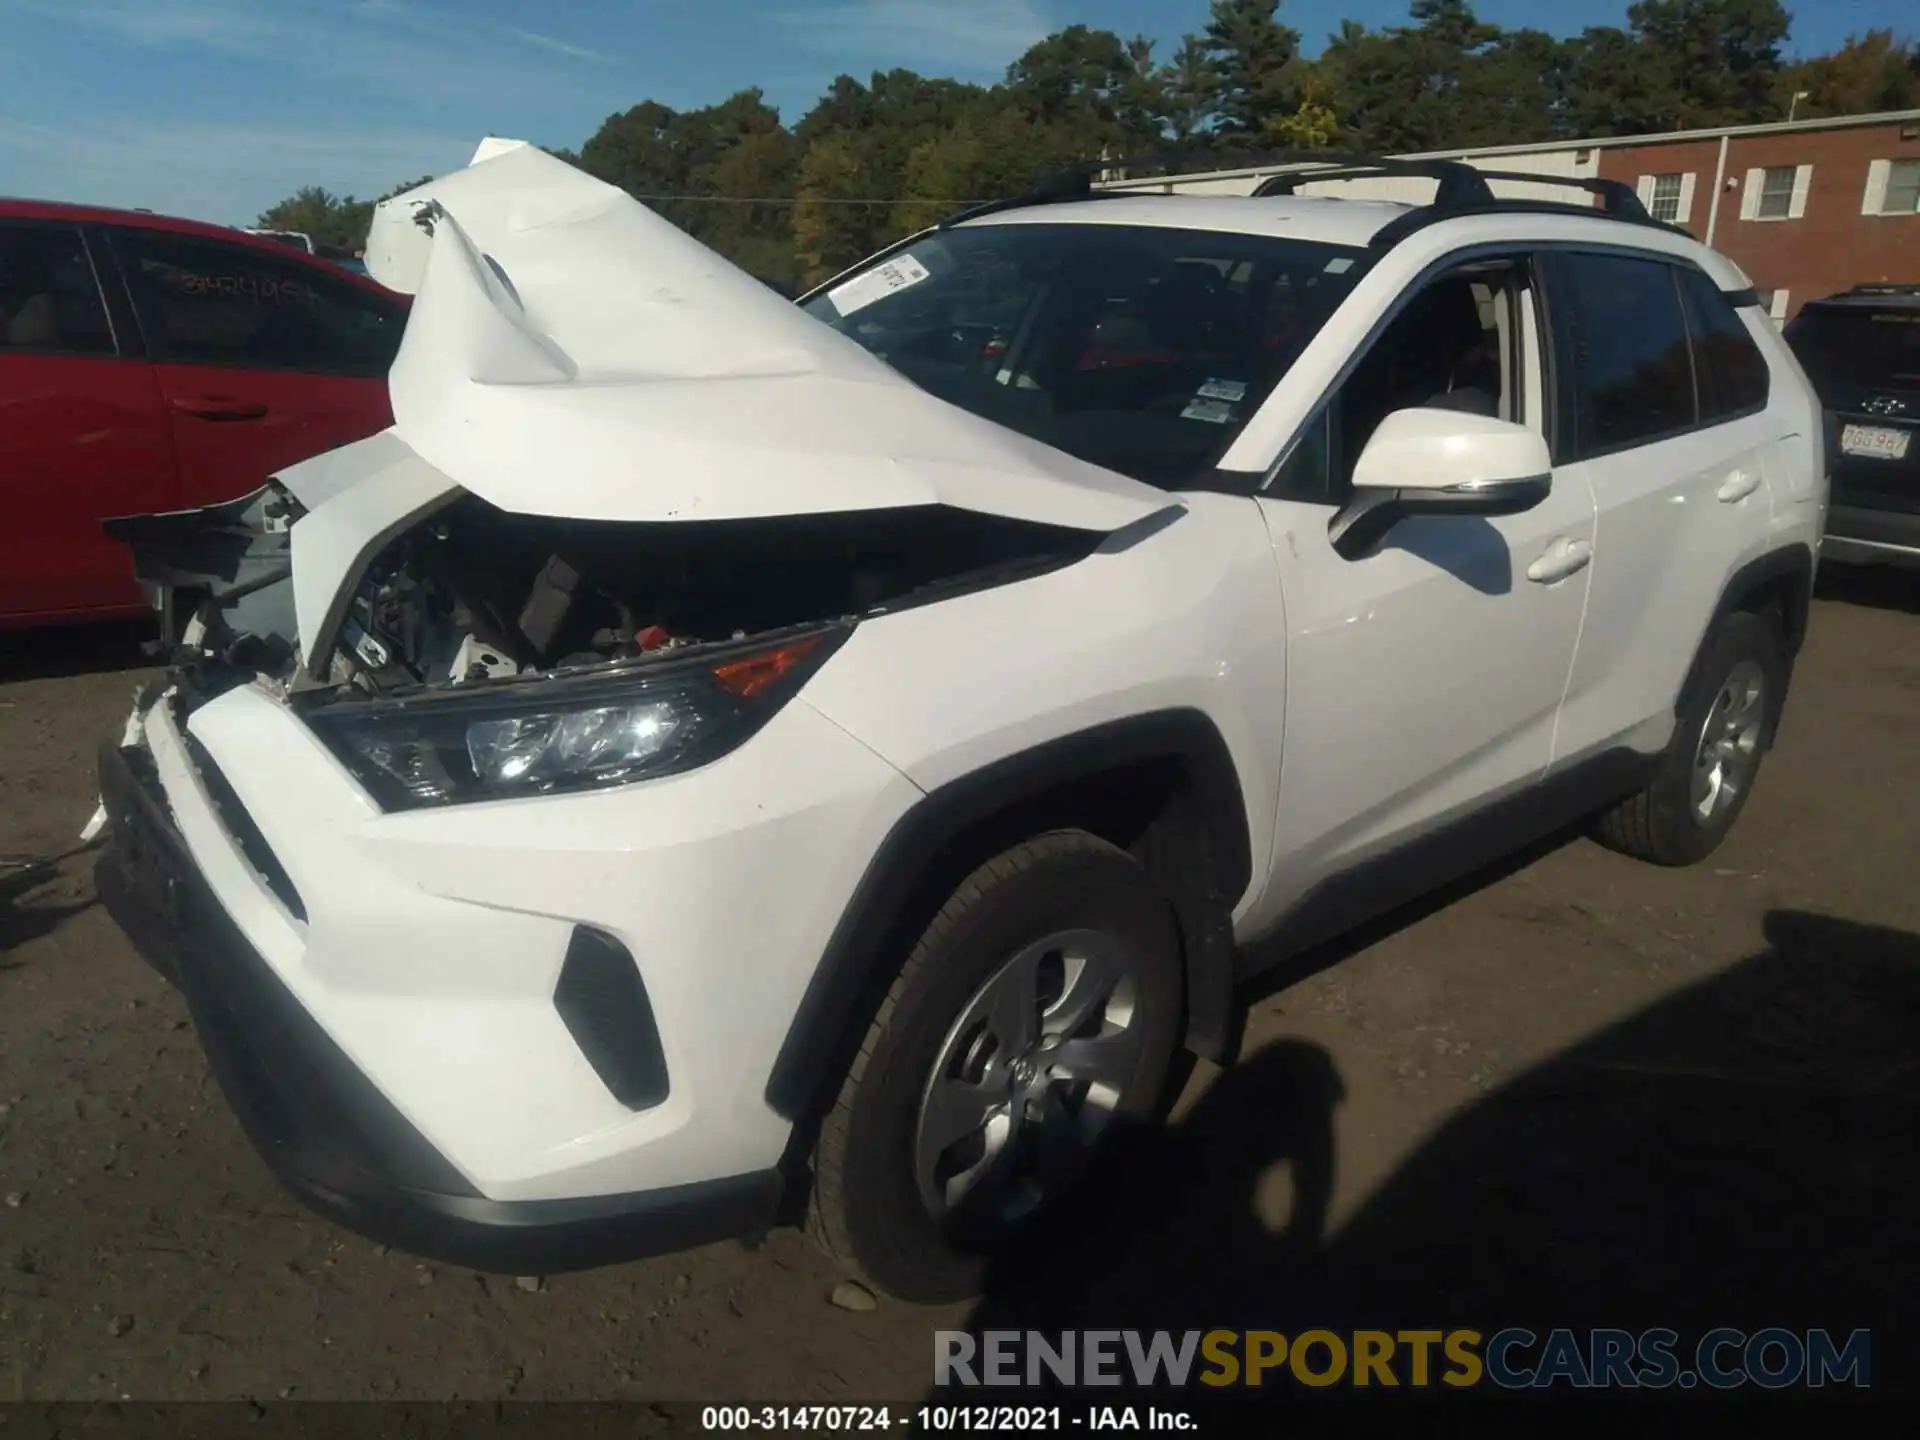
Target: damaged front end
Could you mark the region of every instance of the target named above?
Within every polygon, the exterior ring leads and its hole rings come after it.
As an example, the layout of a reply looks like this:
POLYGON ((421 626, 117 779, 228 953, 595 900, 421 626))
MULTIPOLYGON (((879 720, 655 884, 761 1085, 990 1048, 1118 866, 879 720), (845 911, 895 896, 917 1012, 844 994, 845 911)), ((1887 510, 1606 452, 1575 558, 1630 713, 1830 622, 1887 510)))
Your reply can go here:
POLYGON ((744 743, 833 653, 857 624, 892 611, 1038 574, 1088 555, 1101 535, 938 506, 707 522, 588 521, 511 513, 459 492, 370 550, 324 611, 329 632, 302 643, 293 596, 294 530, 305 514, 296 496, 273 485, 245 501, 197 512, 114 522, 145 581, 168 589, 181 625, 171 685, 179 718, 237 685, 255 685, 295 710, 385 810, 589 789, 691 769, 744 743))
POLYGON ((663 523, 564 520, 507 513, 465 494, 395 539, 369 564, 353 592, 323 672, 297 678, 290 698, 347 767, 387 809, 592 788, 693 768, 741 744, 820 667, 861 620, 967 589, 1021 578, 1084 556, 1100 537, 938 507, 744 521, 663 523))

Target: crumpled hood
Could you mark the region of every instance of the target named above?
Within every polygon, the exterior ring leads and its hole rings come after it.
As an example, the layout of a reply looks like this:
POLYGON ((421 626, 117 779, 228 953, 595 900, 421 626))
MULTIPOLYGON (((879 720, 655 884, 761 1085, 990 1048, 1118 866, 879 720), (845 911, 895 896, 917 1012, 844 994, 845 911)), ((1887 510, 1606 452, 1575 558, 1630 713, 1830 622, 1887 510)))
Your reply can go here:
POLYGON ((426 464, 500 508, 521 513, 626 521, 715 520, 938 504, 1077 529, 1110 531, 1162 508, 1165 493, 1045 447, 924 393, 877 359, 620 191, 529 145, 488 140, 468 168, 381 203, 368 241, 368 270, 385 285, 417 295, 391 379, 394 432, 426 464))

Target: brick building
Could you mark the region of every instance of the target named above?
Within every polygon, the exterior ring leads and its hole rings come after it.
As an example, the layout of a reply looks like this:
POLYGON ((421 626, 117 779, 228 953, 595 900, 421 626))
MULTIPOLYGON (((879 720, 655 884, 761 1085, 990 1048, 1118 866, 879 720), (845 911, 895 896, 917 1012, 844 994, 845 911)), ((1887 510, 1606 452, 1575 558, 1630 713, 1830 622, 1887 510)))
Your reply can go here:
MULTIPOLYGON (((1484 169, 1619 180, 1633 187, 1656 217, 1678 222, 1741 265, 1767 299, 1775 319, 1784 322, 1803 303, 1865 282, 1920 283, 1920 110, 1655 135, 1433 152, 1410 158, 1458 158, 1484 169)), ((1248 193, 1276 168, 1270 166, 1111 182, 1107 188, 1185 193, 1248 193)), ((1421 201, 1431 194, 1431 181, 1385 178, 1302 188, 1325 193, 1421 201)), ((1496 191, 1566 200, 1573 193, 1564 188, 1499 182, 1496 191)))

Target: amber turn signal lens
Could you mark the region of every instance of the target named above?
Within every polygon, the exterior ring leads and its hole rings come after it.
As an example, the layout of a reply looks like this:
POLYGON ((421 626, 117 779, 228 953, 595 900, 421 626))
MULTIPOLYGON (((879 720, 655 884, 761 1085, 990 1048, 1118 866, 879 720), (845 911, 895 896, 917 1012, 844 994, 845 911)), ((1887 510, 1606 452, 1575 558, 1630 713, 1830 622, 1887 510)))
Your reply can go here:
POLYGON ((822 636, 814 635, 799 639, 778 648, 714 667, 711 673, 715 684, 724 691, 743 701, 753 699, 782 679, 821 643, 822 636))

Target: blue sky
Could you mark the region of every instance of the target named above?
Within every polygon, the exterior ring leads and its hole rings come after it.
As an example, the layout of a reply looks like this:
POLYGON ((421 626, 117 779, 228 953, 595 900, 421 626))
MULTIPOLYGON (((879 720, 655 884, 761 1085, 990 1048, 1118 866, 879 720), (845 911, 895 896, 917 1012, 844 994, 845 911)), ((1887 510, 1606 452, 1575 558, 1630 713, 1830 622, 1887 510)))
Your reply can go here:
MULTIPOLYGON (((987 82, 1031 41, 1075 21, 1159 38, 1162 53, 1204 22, 1207 0, 0 0, 0 193, 91 201, 242 223, 303 183, 371 196, 405 179, 462 165, 479 137, 490 132, 552 145, 578 145, 607 114, 647 98, 691 108, 757 83, 790 120, 806 109, 835 74, 901 66, 987 82)), ((1801 8, 1790 44, 1798 52, 1831 48, 1850 31, 1911 23, 1910 0, 1828 0, 1801 8)), ((1343 15, 1381 26, 1404 18, 1405 0, 1286 0, 1282 12, 1315 52, 1343 15)), ((1560 34, 1622 20, 1626 0, 1559 0, 1548 25, 1560 34)), ((1543 23, 1538 0, 1481 0, 1479 14, 1500 24, 1543 23)))

